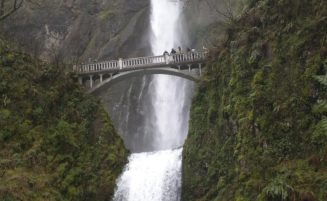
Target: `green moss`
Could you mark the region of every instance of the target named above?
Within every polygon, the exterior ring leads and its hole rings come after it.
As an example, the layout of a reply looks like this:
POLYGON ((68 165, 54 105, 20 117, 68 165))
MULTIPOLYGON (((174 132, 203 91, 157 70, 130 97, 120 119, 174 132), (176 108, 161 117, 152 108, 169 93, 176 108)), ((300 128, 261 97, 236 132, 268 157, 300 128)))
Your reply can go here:
POLYGON ((98 14, 100 19, 103 20, 105 20, 110 18, 116 15, 117 15, 117 11, 113 10, 105 10, 103 11, 102 11, 98 14))
POLYGON ((327 5, 321 0, 307 1, 284 0, 280 1, 256 0, 250 2, 247 9, 242 16, 228 27, 225 39, 219 42, 216 49, 211 52, 211 60, 207 63, 206 72, 199 84, 199 90, 194 98, 191 110, 189 134, 183 153, 183 183, 182 200, 213 200, 217 201, 230 200, 326 200, 327 164, 326 115, 325 106, 327 92, 325 84, 326 66, 327 21, 325 16, 327 5))
POLYGON ((126 162, 127 153, 121 139, 117 134, 107 114, 100 104, 100 101, 89 95, 78 85, 74 74, 64 73, 63 69, 45 64, 28 56, 13 48, 5 40, 0 39, 0 146, 0 200, 29 200, 33 201, 54 200, 110 200, 115 186, 115 181, 126 162))

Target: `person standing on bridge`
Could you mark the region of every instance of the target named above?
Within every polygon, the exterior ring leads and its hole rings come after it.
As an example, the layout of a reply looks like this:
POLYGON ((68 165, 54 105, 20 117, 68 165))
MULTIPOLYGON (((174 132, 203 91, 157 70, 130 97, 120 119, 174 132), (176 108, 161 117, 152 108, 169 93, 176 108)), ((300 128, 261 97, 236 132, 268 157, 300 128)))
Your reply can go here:
POLYGON ((178 49, 178 53, 181 54, 182 53, 182 49, 179 45, 178 49))
POLYGON ((171 54, 176 54, 176 50, 173 48, 172 47, 171 54))
POLYGON ((196 52, 196 50, 194 49, 191 50, 192 59, 194 60, 196 52))
POLYGON ((163 55, 165 60, 165 63, 168 64, 169 64, 169 54, 166 50, 163 55))

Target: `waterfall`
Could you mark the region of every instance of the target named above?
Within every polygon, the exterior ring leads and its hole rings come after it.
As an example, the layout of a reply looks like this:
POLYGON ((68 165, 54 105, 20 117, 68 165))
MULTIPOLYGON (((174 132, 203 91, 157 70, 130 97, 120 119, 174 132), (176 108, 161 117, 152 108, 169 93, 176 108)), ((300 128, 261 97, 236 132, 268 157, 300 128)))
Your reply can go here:
POLYGON ((181 176, 181 149, 176 150, 169 150, 154 152, 132 154, 129 159, 129 163, 119 180, 118 185, 118 189, 116 190, 114 200, 117 201, 178 201, 180 196, 181 176))
MULTIPOLYGON (((155 149, 151 152, 130 154, 129 162, 117 182, 117 188, 114 195, 114 201, 180 201, 181 177, 181 164, 182 146, 187 135, 189 103, 190 92, 192 88, 192 83, 181 78, 164 75, 154 75, 152 79, 149 89, 151 104, 151 114, 147 114, 148 117, 145 123, 147 136, 152 135, 152 144, 155 149)), ((181 40, 179 32, 180 15, 182 6, 180 1, 164 0, 151 0, 151 26, 152 30, 151 47, 154 55, 161 55, 165 51, 169 51, 174 47, 182 45, 178 44, 181 40)))

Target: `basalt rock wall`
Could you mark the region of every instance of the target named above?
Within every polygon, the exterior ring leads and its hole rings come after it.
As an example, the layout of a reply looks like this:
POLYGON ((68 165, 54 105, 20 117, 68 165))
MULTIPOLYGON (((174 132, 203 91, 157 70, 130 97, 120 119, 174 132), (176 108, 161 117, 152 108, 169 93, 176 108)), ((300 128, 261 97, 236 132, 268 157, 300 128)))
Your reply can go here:
POLYGON ((2 31, 11 39, 19 43, 29 53, 47 60, 64 60, 67 62, 86 61, 90 58, 93 59, 113 59, 118 57, 137 56, 148 53, 148 40, 149 0, 94 0, 90 1, 86 0, 71 0, 67 1, 57 0, 47 0, 43 1, 35 0, 33 1, 25 1, 23 7, 3 22, 0 27, 2 31))
POLYGON ((257 200, 262 201, 301 200, 314 201, 327 200, 327 180, 326 167, 327 163, 326 116, 327 55, 326 46, 326 3, 321 0, 307 1, 283 0, 279 1, 261 0, 248 1, 247 8, 240 17, 227 25, 225 36, 216 42, 210 52, 205 73, 198 85, 198 89, 191 106, 189 134, 183 149, 183 164, 182 201, 230 201, 234 200, 243 201, 257 200))

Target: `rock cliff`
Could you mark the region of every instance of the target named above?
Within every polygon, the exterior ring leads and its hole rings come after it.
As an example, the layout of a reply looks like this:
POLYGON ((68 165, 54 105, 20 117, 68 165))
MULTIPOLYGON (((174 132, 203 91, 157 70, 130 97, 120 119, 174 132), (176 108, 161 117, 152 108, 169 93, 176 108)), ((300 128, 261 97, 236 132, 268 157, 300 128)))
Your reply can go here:
POLYGON ((4 33, 24 47, 29 53, 47 60, 65 60, 66 62, 87 61, 89 58, 94 59, 113 59, 118 57, 133 56, 139 56, 147 53, 148 47, 148 38, 149 30, 148 26, 149 12, 149 2, 146 0, 73 0, 66 1, 60 0, 46 0, 44 1, 34 0, 24 2, 23 7, 3 22, 0 26, 4 33))
POLYGON ((199 83, 199 89, 193 100, 191 111, 189 135, 184 147, 183 156, 183 177, 182 200, 187 201, 213 200, 218 201, 236 200, 241 201, 260 200, 279 201, 308 200, 306 201, 326 200, 327 196, 327 154, 326 89, 327 53, 326 48, 327 6, 324 0, 305 1, 287 0, 274 1, 270 0, 250 0, 242 15, 227 25, 225 35, 211 50, 209 61, 206 67, 206 72, 199 83))

